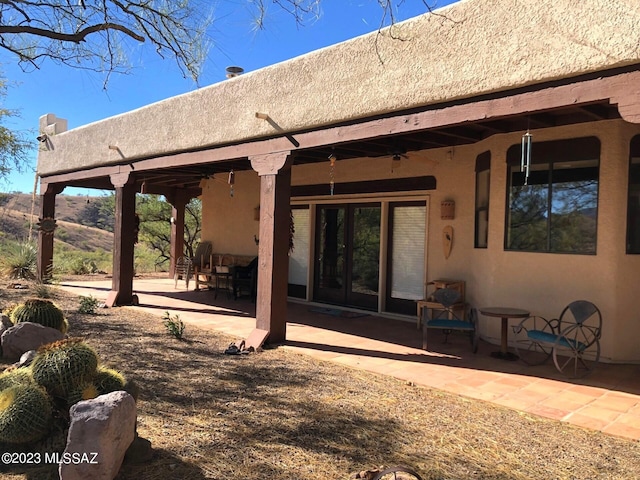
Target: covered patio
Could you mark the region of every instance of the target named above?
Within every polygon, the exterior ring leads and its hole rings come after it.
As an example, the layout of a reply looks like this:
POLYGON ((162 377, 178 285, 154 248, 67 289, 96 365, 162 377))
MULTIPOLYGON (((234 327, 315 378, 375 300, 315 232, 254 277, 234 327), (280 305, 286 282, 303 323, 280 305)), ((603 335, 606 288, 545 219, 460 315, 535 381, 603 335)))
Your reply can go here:
MULTIPOLYGON (((421 349, 421 336, 412 322, 385 319, 372 314, 340 314, 341 310, 332 310, 326 314, 312 305, 289 301, 287 305, 287 340, 279 347, 383 375, 389 375, 416 385, 443 390, 509 407, 528 414, 537 415, 627 438, 640 440, 640 365, 614 364, 601 364, 588 377, 577 380, 569 380, 559 374, 551 362, 538 367, 492 358, 490 353, 496 346, 481 341, 478 353, 474 355, 466 338, 454 337, 446 344, 436 337, 429 352, 421 349)), ((181 282, 176 290, 173 280, 158 278, 135 278, 134 290, 140 305, 131 308, 141 309, 160 318, 165 311, 176 314, 189 325, 220 331, 239 340, 247 337, 255 327, 255 305, 247 298, 236 300, 207 291, 188 291, 181 282)), ((64 281, 59 287, 78 295, 91 295, 105 301, 111 289, 111 279, 94 281, 64 281)))

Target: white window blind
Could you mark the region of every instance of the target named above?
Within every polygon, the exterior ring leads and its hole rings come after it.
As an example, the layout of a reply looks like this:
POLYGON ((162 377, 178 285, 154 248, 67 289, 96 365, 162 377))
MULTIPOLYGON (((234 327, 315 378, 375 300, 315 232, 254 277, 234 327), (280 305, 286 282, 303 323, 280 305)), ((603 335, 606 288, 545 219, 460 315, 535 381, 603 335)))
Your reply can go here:
POLYGON ((294 226, 295 230, 293 242, 294 248, 290 254, 289 263, 289 274, 288 281, 290 284, 307 286, 307 276, 309 260, 310 234, 310 213, 309 209, 293 209, 294 226))
POLYGON ((414 300, 422 299, 424 295, 423 288, 425 263, 424 252, 425 248, 426 206, 395 206, 393 213, 392 242, 392 276, 391 297, 396 298, 414 300))

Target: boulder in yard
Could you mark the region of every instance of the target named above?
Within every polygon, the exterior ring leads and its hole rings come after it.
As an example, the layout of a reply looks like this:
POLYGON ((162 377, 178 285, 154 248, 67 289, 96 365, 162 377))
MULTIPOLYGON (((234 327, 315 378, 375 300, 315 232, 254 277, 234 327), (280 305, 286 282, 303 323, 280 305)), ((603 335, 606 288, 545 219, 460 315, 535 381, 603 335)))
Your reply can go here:
POLYGON ((17 360, 26 352, 37 349, 43 345, 64 339, 64 336, 59 330, 30 322, 23 322, 9 328, 3 332, 0 338, 3 358, 11 360, 17 360))
POLYGON ((116 391, 88 400, 80 401, 70 408, 70 424, 66 448, 61 457, 59 468, 60 480, 114 480, 121 466, 126 452, 134 439, 136 424, 136 405, 132 396, 123 391, 116 391))

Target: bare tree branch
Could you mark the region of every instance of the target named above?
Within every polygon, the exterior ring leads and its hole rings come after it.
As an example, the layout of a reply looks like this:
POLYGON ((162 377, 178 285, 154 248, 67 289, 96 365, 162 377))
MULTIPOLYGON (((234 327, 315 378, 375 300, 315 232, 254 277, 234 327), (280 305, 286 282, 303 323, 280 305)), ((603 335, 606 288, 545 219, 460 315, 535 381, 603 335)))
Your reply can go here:
POLYGON ((43 60, 49 59, 60 64, 107 73, 128 71, 130 65, 127 59, 127 42, 146 42, 153 46, 162 57, 173 57, 184 75, 197 80, 209 46, 206 40, 206 32, 212 21, 210 4, 201 0, 0 0, 0 48, 17 56, 21 64, 39 68, 43 60))

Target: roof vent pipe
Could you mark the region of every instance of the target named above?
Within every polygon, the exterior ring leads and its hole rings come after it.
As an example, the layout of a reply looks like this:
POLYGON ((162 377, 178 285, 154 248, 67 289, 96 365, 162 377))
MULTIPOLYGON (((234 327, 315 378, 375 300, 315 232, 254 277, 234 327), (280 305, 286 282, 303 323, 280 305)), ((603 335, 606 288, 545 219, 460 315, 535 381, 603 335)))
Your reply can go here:
POLYGON ((230 66, 226 68, 226 76, 228 79, 236 77, 244 73, 244 69, 242 67, 236 66, 230 66))

